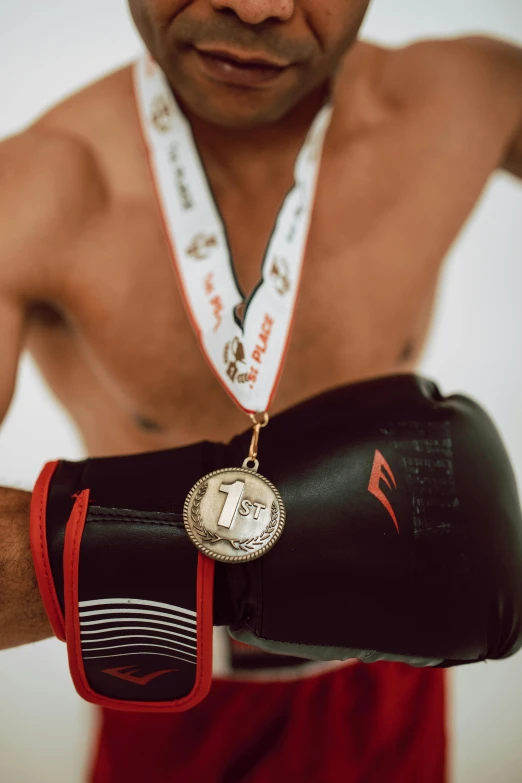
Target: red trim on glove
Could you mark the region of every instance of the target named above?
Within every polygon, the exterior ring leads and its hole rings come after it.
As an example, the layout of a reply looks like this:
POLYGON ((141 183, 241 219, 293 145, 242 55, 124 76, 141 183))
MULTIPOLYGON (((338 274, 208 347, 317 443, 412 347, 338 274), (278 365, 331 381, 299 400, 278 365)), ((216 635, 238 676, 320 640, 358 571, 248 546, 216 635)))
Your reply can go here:
POLYGON ((46 510, 49 486, 59 462, 55 461, 45 465, 37 481, 32 494, 30 513, 30 543, 37 582, 47 615, 55 636, 61 641, 65 641, 65 628, 64 619, 52 576, 47 545, 46 526, 46 510))
POLYGON ((123 701, 102 695, 93 690, 88 682, 82 657, 78 586, 79 562, 81 542, 89 504, 89 490, 83 490, 77 499, 66 529, 64 551, 64 591, 66 611, 66 630, 70 671, 75 686, 80 696, 87 701, 100 706, 122 711, 168 713, 180 712, 193 708, 206 697, 210 689, 212 678, 213 598, 214 561, 199 553, 198 558, 197 585, 197 663, 195 683, 191 692, 186 696, 173 702, 157 702, 123 701))

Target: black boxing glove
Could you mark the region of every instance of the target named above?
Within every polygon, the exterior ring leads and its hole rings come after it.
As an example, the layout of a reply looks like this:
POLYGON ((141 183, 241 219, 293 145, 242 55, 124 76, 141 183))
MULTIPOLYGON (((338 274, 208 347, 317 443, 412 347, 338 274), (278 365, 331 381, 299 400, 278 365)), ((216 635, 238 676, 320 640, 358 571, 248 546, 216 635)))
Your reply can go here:
POLYGON ((227 625, 235 638, 271 651, 322 660, 394 660, 421 666, 445 666, 513 655, 522 643, 522 525, 516 485, 507 454, 491 420, 477 404, 459 394, 444 400, 434 383, 418 377, 401 375, 344 387, 312 399, 274 418, 261 439, 262 472, 278 487, 286 506, 287 524, 279 542, 262 558, 243 564, 215 563, 197 552, 185 533, 181 513, 187 493, 199 478, 213 470, 240 465, 249 449, 250 431, 234 439, 228 446, 206 443, 157 453, 47 465, 32 497, 32 546, 39 586, 56 635, 67 641, 73 678, 81 695, 93 702, 119 709, 174 711, 194 706, 211 686, 211 625, 227 625))

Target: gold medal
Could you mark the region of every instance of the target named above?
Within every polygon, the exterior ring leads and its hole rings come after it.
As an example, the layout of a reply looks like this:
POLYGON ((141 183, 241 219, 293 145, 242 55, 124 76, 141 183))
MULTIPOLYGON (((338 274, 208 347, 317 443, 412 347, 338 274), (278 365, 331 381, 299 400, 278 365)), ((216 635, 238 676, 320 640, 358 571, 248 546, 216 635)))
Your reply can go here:
POLYGON ((242 467, 217 470, 201 478, 190 491, 184 506, 184 522, 188 535, 197 548, 210 558, 226 563, 242 563, 261 557, 273 547, 283 532, 285 521, 285 507, 279 492, 269 480, 258 474, 257 450, 260 429, 268 424, 268 414, 264 414, 262 421, 253 416, 254 428, 250 452, 242 467))

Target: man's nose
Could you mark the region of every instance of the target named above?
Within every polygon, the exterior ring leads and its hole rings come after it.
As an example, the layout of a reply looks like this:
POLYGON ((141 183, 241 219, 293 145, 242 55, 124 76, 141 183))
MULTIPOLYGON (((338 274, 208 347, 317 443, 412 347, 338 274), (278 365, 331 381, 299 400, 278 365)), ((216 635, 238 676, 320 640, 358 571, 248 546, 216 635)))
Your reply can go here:
POLYGON ((253 25, 261 23, 269 19, 275 19, 281 21, 289 21, 293 15, 295 8, 295 0, 211 0, 211 5, 217 10, 223 10, 228 9, 234 12, 244 23, 253 25))

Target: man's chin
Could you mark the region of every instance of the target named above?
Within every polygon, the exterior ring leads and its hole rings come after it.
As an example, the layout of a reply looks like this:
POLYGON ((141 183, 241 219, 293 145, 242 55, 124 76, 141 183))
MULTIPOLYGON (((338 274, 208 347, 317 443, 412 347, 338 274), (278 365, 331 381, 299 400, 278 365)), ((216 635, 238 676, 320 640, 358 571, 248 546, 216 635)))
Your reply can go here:
POLYGON ((225 112, 221 109, 216 108, 205 111, 199 106, 194 108, 192 113, 202 120, 218 127, 234 130, 246 130, 271 125, 284 118, 290 111, 291 107, 275 110, 275 109, 252 112, 238 109, 225 112))
POLYGON ((276 123, 285 117, 297 103, 295 96, 288 100, 260 100, 252 96, 244 96, 238 95, 226 100, 216 100, 216 95, 185 95, 180 91, 178 96, 186 112, 201 120, 222 128, 241 130, 265 126, 276 123))

